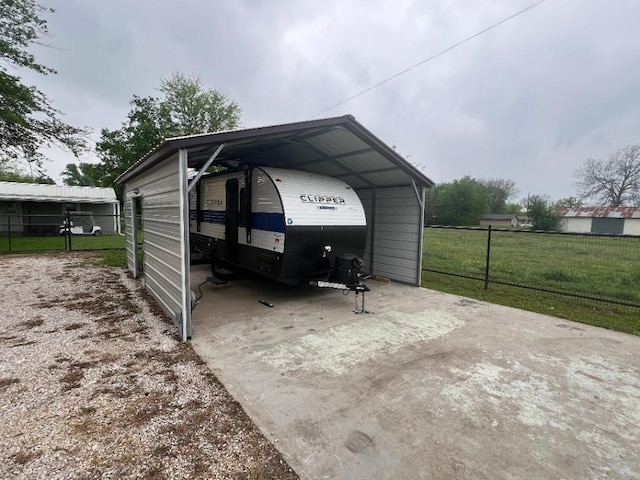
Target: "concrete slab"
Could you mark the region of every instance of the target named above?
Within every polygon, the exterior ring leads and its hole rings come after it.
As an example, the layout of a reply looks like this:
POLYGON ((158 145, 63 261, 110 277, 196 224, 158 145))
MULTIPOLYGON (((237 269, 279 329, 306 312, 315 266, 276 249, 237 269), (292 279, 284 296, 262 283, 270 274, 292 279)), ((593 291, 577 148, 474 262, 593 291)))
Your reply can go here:
MULTIPOLYGON (((391 283, 369 282, 372 292, 365 297, 369 315, 353 315, 354 293, 344 297, 340 291, 287 287, 262 280, 238 280, 223 286, 203 285, 203 299, 194 311, 194 348, 303 479, 523 479, 562 478, 569 479, 640 479, 640 338, 433 291, 391 283), (275 305, 272 309, 262 304, 259 299, 275 305)), ((205 265, 194 267, 192 284, 197 285, 208 273, 205 265)))

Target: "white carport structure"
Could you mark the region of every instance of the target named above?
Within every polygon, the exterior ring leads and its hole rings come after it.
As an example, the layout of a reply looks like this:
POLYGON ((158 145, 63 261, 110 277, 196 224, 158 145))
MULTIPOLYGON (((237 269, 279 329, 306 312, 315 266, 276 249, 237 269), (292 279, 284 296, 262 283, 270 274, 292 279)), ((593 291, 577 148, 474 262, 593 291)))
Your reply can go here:
POLYGON ((340 178, 359 194, 367 215, 368 235, 364 259, 366 273, 387 277, 395 281, 420 286, 425 188, 432 186, 433 182, 360 124, 351 115, 340 117, 266 127, 215 133, 169 139, 148 154, 118 178, 117 182, 124 185, 128 268, 136 278, 141 272, 136 253, 137 237, 136 213, 141 213, 143 236, 145 286, 175 323, 184 341, 191 336, 191 303, 188 193, 210 166, 236 167, 241 164, 293 169, 340 178), (189 181, 189 169, 196 169, 199 173, 189 181))
POLYGON ((98 221, 103 233, 120 233, 119 210, 119 203, 113 188, 81 186, 67 186, 13 182, 0 182, 0 231, 10 230, 21 231, 27 228, 46 227, 53 227, 53 231, 57 234, 59 230, 59 226, 64 220, 64 216, 66 211, 89 212, 94 214, 98 221), (11 218, 10 224, 7 219, 11 218))

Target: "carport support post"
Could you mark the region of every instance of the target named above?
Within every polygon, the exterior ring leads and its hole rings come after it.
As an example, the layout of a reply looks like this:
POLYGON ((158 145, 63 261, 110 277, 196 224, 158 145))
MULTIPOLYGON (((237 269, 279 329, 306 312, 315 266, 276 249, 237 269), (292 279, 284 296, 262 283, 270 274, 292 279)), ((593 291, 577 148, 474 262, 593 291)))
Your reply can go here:
POLYGON ((191 335, 191 299, 190 276, 190 258, 189 235, 189 209, 188 186, 188 150, 184 149, 179 149, 179 193, 181 246, 180 250, 181 262, 182 290, 181 321, 181 330, 180 332, 182 341, 187 341, 191 335))
POLYGON ((417 266, 416 286, 420 287, 422 283, 422 263, 423 253, 424 231, 424 221, 425 199, 425 188, 422 186, 418 189, 414 180, 411 181, 415 190, 420 208, 420 215, 418 231, 419 232, 417 241, 418 243, 417 266))
POLYGON ((492 227, 490 224, 488 227, 487 245, 486 262, 485 272, 484 287, 485 291, 488 289, 489 279, 490 261, 491 243, 491 239, 492 227))

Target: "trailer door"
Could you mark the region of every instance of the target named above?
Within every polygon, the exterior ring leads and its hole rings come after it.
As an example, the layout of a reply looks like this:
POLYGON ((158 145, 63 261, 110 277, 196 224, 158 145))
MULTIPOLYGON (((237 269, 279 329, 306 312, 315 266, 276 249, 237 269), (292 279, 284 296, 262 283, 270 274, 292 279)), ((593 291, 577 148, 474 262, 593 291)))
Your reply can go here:
POLYGON ((237 179, 230 179, 225 183, 226 191, 226 204, 225 227, 225 241, 227 248, 227 261, 236 263, 238 259, 238 229, 239 225, 238 210, 238 199, 239 183, 237 179))

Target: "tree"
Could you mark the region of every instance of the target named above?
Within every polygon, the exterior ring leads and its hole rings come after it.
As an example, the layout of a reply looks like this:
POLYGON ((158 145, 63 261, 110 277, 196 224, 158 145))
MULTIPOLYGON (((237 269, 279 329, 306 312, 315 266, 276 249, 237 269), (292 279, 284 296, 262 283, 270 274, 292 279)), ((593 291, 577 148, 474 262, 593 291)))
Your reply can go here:
POLYGON ((48 35, 47 22, 40 16, 55 11, 40 5, 33 0, 0 0, 0 8, 2 12, 0 19, 0 151, 10 158, 28 162, 31 168, 41 173, 44 156, 40 150, 43 146, 47 147, 53 144, 66 148, 77 156, 85 147, 84 136, 87 132, 62 122, 59 118, 61 112, 53 107, 48 97, 36 87, 25 85, 18 76, 8 73, 9 67, 13 69, 25 68, 43 75, 56 74, 55 70, 37 62, 34 55, 27 51, 32 44, 39 44, 42 38, 48 35))
POLYGON ((555 202, 555 207, 577 208, 581 207, 583 204, 582 200, 576 197, 570 196, 571 197, 562 198, 555 202))
POLYGON ((104 173, 102 165, 80 162, 79 165, 73 164, 67 164, 65 170, 61 174, 63 178, 63 184, 71 186, 100 186, 104 173))
POLYGON ((640 203, 640 145, 630 145, 615 152, 605 159, 589 158, 583 166, 576 170, 575 175, 576 183, 581 198, 596 202, 601 205, 615 207, 640 203))
POLYGON ((424 225, 432 225, 436 220, 436 192, 437 186, 426 189, 425 193, 424 216, 424 225))
MULTIPOLYGON (((121 187, 114 184, 118 176, 169 136, 159 117, 160 101, 153 97, 139 97, 134 95, 130 103, 132 109, 127 116, 127 120, 120 129, 115 130, 101 129, 101 139, 96 145, 96 151, 101 161, 98 166, 101 170, 101 175, 98 181, 98 186, 115 188, 119 197, 121 193, 121 187)), ((73 172, 69 171, 68 167, 62 174, 64 178, 73 178, 73 172)))
POLYGON ((199 78, 178 73, 174 73, 171 78, 162 80, 159 89, 164 95, 164 99, 160 103, 159 114, 163 127, 170 136, 191 135, 237 128, 240 123, 241 109, 236 103, 227 99, 222 93, 215 90, 205 90, 199 78))
POLYGON ((477 225, 481 217, 489 212, 489 197, 486 187, 476 180, 468 176, 466 176, 461 179, 448 183, 441 184, 434 188, 436 222, 445 225, 477 225))
POLYGON ((547 197, 538 195, 533 195, 528 197, 527 202, 527 214, 531 219, 533 229, 536 230, 552 231, 557 229, 560 218, 555 212, 555 208, 552 203, 547 197))
POLYGON ((517 203, 507 203, 505 206, 504 211, 501 213, 516 215, 521 215, 523 211, 523 207, 521 204, 517 203))
POLYGON ((167 138, 178 136, 206 133, 239 127, 241 110, 235 102, 230 101, 221 93, 215 90, 205 90, 199 79, 175 73, 170 79, 161 81, 159 91, 163 93, 163 98, 134 96, 130 102, 132 108, 121 128, 114 130, 102 129, 101 138, 96 147, 100 162, 87 178, 83 178, 78 169, 67 164, 67 168, 62 174, 66 181, 96 181, 97 186, 114 187, 119 198, 121 197, 121 186, 115 185, 115 179, 127 169, 167 138))
POLYGON ((518 190, 514 181, 505 179, 494 178, 486 180, 484 179, 478 181, 487 189, 489 196, 489 208, 490 213, 507 213, 506 210, 507 201, 517 194, 518 190))
POLYGON ((11 182, 31 183, 50 184, 55 184, 55 181, 49 177, 41 173, 34 175, 25 172, 17 162, 16 160, 8 157, 0 157, 0 181, 11 182))

